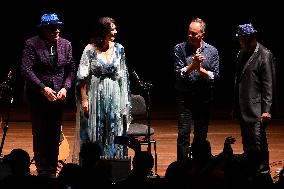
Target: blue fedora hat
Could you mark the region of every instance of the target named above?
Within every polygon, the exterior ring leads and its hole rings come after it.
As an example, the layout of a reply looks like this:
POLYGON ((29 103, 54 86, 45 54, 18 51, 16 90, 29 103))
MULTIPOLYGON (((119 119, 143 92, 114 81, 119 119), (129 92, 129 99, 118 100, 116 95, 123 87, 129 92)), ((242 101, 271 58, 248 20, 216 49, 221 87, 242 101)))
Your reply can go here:
POLYGON ((249 24, 243 24, 238 26, 238 31, 237 29, 236 37, 245 36, 247 36, 253 34, 257 32, 257 29, 256 31, 251 23, 247 23, 249 24))
POLYGON ((41 19, 40 24, 36 25, 39 27, 45 27, 57 25, 63 25, 64 23, 60 21, 57 15, 58 14, 52 13, 46 13, 48 14, 43 14, 41 17, 41 19))

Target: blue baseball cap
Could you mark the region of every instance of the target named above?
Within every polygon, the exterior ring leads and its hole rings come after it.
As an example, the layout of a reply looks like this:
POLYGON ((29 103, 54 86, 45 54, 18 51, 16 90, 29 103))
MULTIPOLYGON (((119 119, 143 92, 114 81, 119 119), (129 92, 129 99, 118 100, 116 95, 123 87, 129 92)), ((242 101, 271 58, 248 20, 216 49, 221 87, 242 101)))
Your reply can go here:
POLYGON ((57 25, 63 25, 64 23, 60 21, 57 15, 58 14, 52 13, 46 13, 48 14, 44 14, 41 16, 41 20, 40 24, 36 25, 39 27, 45 27, 57 25))
POLYGON ((249 35, 253 34, 257 32, 257 29, 256 31, 251 23, 247 23, 249 24, 243 24, 238 26, 238 31, 237 29, 236 37, 246 36, 249 35))

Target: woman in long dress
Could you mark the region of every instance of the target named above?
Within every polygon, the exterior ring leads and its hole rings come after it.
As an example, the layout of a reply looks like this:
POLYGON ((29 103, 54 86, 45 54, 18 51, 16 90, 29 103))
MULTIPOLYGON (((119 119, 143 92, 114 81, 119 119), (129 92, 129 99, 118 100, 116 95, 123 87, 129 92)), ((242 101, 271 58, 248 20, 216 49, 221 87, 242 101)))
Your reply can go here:
MULTIPOLYGON (((128 155, 126 146, 120 144, 116 144, 115 137, 125 135, 131 120, 131 116, 129 111, 131 106, 130 101, 130 93, 128 69, 126 65, 124 48, 120 43, 114 42, 115 36, 117 33, 116 26, 116 22, 113 18, 107 17, 103 17, 98 20, 95 29, 95 31, 90 43, 86 46, 82 54, 77 73, 76 91, 77 105, 77 124, 80 127, 76 127, 77 139, 80 138, 80 143, 75 144, 74 151, 78 151, 83 144, 87 142, 95 142, 99 144, 102 150, 101 155, 107 158, 122 158, 128 155)), ((78 156, 73 154, 73 162, 78 160, 78 156)))

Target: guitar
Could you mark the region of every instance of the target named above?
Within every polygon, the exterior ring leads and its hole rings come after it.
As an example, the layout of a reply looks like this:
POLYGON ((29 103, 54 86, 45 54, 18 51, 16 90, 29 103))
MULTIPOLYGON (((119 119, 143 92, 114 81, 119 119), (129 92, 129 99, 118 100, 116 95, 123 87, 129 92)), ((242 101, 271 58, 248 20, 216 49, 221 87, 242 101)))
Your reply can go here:
POLYGON ((70 152, 70 147, 67 139, 64 134, 62 130, 62 124, 61 126, 61 131, 60 138, 59 147, 59 151, 58 160, 60 160, 64 162, 66 161, 69 156, 70 152))

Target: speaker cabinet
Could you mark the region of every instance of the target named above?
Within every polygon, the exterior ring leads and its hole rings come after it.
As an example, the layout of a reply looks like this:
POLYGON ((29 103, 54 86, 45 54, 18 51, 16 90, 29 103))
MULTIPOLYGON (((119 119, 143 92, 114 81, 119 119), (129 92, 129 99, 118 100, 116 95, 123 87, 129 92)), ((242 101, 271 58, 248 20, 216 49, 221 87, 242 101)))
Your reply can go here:
POLYGON ((131 158, 129 157, 125 157, 127 158, 119 159, 105 159, 111 164, 112 170, 112 182, 115 183, 124 179, 128 177, 131 169, 131 158))

